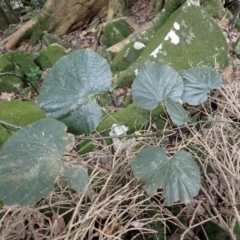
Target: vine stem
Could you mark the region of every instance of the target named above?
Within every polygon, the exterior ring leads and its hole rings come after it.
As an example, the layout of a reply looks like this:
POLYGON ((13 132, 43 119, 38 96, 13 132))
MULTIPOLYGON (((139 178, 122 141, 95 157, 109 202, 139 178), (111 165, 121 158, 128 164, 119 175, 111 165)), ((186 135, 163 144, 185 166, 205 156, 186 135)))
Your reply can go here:
POLYGON ((4 121, 0 120, 0 124, 1 124, 11 127, 18 129, 21 129, 22 127, 9 123, 4 121))

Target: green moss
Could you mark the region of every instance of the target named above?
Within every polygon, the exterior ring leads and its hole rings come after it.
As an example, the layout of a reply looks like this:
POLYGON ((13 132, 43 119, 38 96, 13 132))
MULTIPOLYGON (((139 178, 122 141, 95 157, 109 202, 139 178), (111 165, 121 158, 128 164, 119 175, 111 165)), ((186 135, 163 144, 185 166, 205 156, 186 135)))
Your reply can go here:
POLYGON ((230 238, 228 234, 221 228, 219 226, 212 222, 206 222, 208 223, 204 224, 204 230, 205 230, 208 237, 208 239, 219 239, 230 240, 230 238))
POLYGON ((59 36, 55 34, 51 34, 47 33, 48 34, 45 34, 42 38, 43 41, 46 46, 50 46, 52 44, 56 43, 56 44, 61 42, 61 40, 59 36))
POLYGON ((128 87, 135 77, 134 70, 139 70, 147 61, 154 62, 159 62, 167 64, 178 70, 187 69, 193 66, 206 65, 210 67, 215 67, 216 63, 218 64, 220 69, 222 70, 232 64, 231 58, 229 55, 226 39, 219 27, 203 9, 199 6, 188 6, 185 4, 172 14, 162 27, 157 30, 152 39, 143 50, 138 60, 133 63, 125 70, 118 74, 119 80, 118 86, 121 86, 127 77, 128 87), (170 30, 174 31, 179 40, 176 44, 172 43, 169 39, 165 39, 170 30), (179 25, 180 29, 174 29, 174 22, 179 25), (156 50, 156 54, 151 54, 156 50), (160 45, 162 49, 158 49, 160 45))
POLYGON ((14 76, 1 76, 0 79, 0 95, 3 92, 11 93, 11 92, 19 94, 20 92, 23 88, 23 82, 21 78, 14 76))
POLYGON ((11 136, 12 132, 11 130, 4 127, 5 126, 0 125, 0 149, 2 148, 4 144, 10 136, 11 136))
POLYGON ((130 65, 137 60, 141 53, 143 49, 143 48, 138 50, 133 47, 134 45, 134 43, 131 43, 121 51, 117 55, 113 60, 111 64, 111 69, 114 71, 121 71, 125 69, 130 65))
POLYGON ((134 69, 131 65, 130 67, 123 71, 121 71, 116 74, 117 78, 115 79, 117 79, 116 84, 118 87, 131 87, 132 83, 136 76, 134 72, 134 69))
POLYGON ((97 53, 99 54, 108 61, 109 65, 113 59, 115 55, 114 53, 108 52, 104 50, 102 50, 97 53))
POLYGON ((202 7, 208 12, 208 14, 214 18, 222 19, 225 15, 226 14, 226 10, 225 10, 221 1, 217 0, 208 0, 206 1, 202 1, 205 3, 202 3, 202 7))
MULTIPOLYGON (((119 124, 123 124, 129 128, 129 129, 128 133, 132 133, 136 130, 140 129, 148 120, 149 122, 150 115, 150 111, 141 108, 135 103, 133 103, 124 108, 117 112, 109 116, 99 124, 98 129, 98 131, 102 133, 104 135, 108 135, 110 130, 109 130, 112 126, 115 123, 119 124)), ((161 129, 164 127, 164 122, 160 119, 160 115, 164 115, 164 109, 161 107, 159 107, 152 111, 152 121, 155 122, 158 128, 161 129)))
POLYGON ((45 8, 44 13, 45 14, 42 14, 43 17, 36 16, 37 20, 36 18, 37 25, 36 23, 28 32, 27 35, 30 36, 30 43, 32 46, 36 44, 43 35, 44 33, 45 32, 49 30, 51 14, 52 14, 52 11, 47 11, 45 8))
MULTIPOLYGON (((0 103, 0 120, 15 125, 22 127, 32 123, 45 117, 44 113, 43 112, 38 106, 38 105, 33 102, 24 101, 16 100, 12 100, 12 101, 0 103)), ((8 138, 12 133, 13 129, 0 125, 0 149, 2 146, 8 138)))
POLYGON ((36 68, 37 66, 28 54, 18 51, 13 51, 15 52, 6 53, 0 56, 0 72, 2 73, 0 77, 0 93, 5 92, 13 92, 19 94, 19 93, 23 88, 27 81, 27 78, 23 78, 28 73, 29 73, 31 68, 36 68), (21 79, 21 77, 13 76, 17 74, 23 77, 21 79))
POLYGON ((58 45, 55 44, 50 46, 45 49, 41 50, 38 57, 35 60, 35 61, 42 69, 47 68, 51 68, 58 59, 65 55, 65 53, 64 48, 59 45, 58 45))
POLYGON ((4 204, 4 203, 1 199, 0 201, 0 210, 3 208, 4 204))
POLYGON ((28 54, 23 52, 17 51, 12 52, 6 53, 0 56, 0 71, 3 72, 7 72, 12 71, 16 73, 16 71, 19 73, 25 74, 29 73, 31 68, 36 68, 37 66, 28 54))
POLYGON ((172 66, 177 70, 186 69, 190 68, 190 62, 192 66, 197 66, 200 64, 215 67, 216 62, 218 63, 220 68, 223 69, 231 64, 227 46, 226 39, 218 25, 211 19, 207 13, 202 10, 200 6, 191 6, 189 7, 185 4, 173 14, 162 28, 157 31, 153 40, 148 46, 141 56, 141 59, 138 63, 141 67, 147 60, 157 62, 163 62, 172 66), (179 38, 179 44, 174 44, 169 40, 164 40, 170 29, 175 31, 176 34, 179 38), (150 55, 159 45, 159 43, 162 43, 162 49, 157 54, 157 59, 150 55), (176 21, 180 26, 179 30, 174 29, 173 25, 176 21), (202 33, 206 32, 206 34, 202 33))
POLYGON ((9 61, 5 55, 8 53, 6 53, 0 56, 0 71, 1 73, 13 71, 14 69, 14 65, 9 61))
POLYGON ((105 28, 103 38, 102 36, 101 42, 105 45, 109 47, 121 41, 132 33, 131 32, 129 25, 123 20, 121 18, 120 20, 109 23, 107 25, 105 28))
POLYGON ((78 152, 80 155, 83 154, 94 151, 96 148, 97 150, 97 146, 93 141, 89 140, 84 140, 81 144, 78 152))
POLYGON ((123 107, 126 108, 129 104, 133 103, 132 95, 127 95, 124 100, 123 103, 123 107))
POLYGON ((235 235, 236 234, 237 239, 240 239, 240 227, 238 223, 238 221, 235 225, 234 230, 235 235))
POLYGON ((0 109, 1 107, 0 116, 0 120, 2 120, 15 125, 23 127, 36 121, 45 117, 44 113, 43 112, 38 106, 38 105, 33 102, 16 100, 10 100, 12 101, 0 103, 0 109))

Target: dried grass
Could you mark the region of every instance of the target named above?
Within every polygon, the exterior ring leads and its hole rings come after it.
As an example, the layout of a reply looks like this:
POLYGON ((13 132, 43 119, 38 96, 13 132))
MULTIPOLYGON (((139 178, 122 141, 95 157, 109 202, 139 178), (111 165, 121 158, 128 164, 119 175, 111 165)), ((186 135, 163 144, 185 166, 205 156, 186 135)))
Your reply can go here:
MULTIPOLYGON (((160 235, 165 239, 170 225, 182 231, 181 239, 197 239, 196 234, 200 231, 204 231, 204 222, 213 221, 227 232, 233 240, 237 240, 233 230, 236 222, 240 223, 240 143, 240 133, 239 129, 240 115, 240 97, 239 93, 240 83, 234 81, 221 87, 199 110, 204 117, 211 121, 211 127, 207 128, 203 123, 200 128, 187 127, 165 131, 162 137, 140 138, 135 143, 143 146, 162 146, 170 156, 180 149, 184 149, 190 152, 199 164, 202 174, 202 185, 198 195, 187 205, 176 203, 170 207, 166 208, 161 188, 155 197, 151 198, 146 195, 143 189, 143 183, 134 177, 131 168, 131 162, 139 151, 133 145, 124 152, 117 151, 112 154, 112 146, 103 145, 100 141, 98 142, 100 149, 92 153, 79 157, 75 161, 82 161, 90 174, 87 191, 83 193, 78 193, 70 189, 62 178, 58 178, 54 191, 48 198, 42 200, 33 206, 26 207, 14 206, 9 207, 5 206, 0 212, 0 223, 2 227, 1 239, 7 240, 32 239, 52 239, 56 240, 65 239, 73 240, 104 239, 122 240, 129 239, 142 239, 149 234, 150 239, 154 239, 161 227, 155 223, 160 223, 165 232, 160 235), (210 102, 217 104, 217 110, 213 112, 210 102)), ((166 119, 166 128, 168 125, 169 119, 166 119)))

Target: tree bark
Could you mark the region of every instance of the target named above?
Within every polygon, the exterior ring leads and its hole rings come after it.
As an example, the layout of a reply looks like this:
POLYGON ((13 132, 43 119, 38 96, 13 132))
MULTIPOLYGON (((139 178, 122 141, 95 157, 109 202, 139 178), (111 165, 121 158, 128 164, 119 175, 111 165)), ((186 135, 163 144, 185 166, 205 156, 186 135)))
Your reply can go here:
POLYGON ((3 31, 7 29, 9 25, 10 24, 17 23, 20 21, 14 12, 14 11, 9 1, 10 0, 3 0, 1 1, 0 2, 0 30, 3 31))
POLYGON ((47 1, 38 15, 31 19, 18 30, 14 33, 5 39, 4 39, 3 43, 6 49, 13 49, 20 43, 23 38, 30 38, 32 46, 37 42, 37 41, 44 33, 49 32, 53 32, 61 36, 73 30, 83 26, 85 24, 90 21, 93 17, 97 16, 101 18, 107 15, 108 5, 108 0, 47 0, 47 1))

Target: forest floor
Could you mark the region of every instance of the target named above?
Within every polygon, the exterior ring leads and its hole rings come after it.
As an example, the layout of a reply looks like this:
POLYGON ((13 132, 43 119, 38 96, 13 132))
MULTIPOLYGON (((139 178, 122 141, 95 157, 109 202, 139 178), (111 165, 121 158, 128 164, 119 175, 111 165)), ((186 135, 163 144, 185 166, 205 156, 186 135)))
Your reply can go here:
MULTIPOLYGON (((186 207, 178 203, 171 208, 165 208, 160 194, 153 198, 147 197, 142 188, 142 184, 133 176, 129 159, 133 159, 137 151, 131 147, 124 153, 112 153, 113 145, 109 146, 103 141, 96 141, 99 150, 81 156, 81 160, 88 166, 92 173, 89 182, 89 191, 85 195, 81 195, 67 187, 61 179, 56 183, 55 192, 48 198, 44 199, 30 207, 11 206, 4 209, 4 217, 0 222, 4 228, 5 240, 28 239, 27 236, 32 236, 32 239, 92 239, 127 240, 134 239, 138 240, 153 239, 165 239, 168 234, 168 240, 181 240, 180 236, 176 233, 178 228, 186 232, 191 231, 207 240, 202 226, 210 219, 199 203, 200 201, 209 206, 213 203, 208 202, 205 195, 201 193, 195 200, 194 205, 186 207), (184 216, 184 221, 188 223, 187 227, 183 226, 176 216, 184 216), (17 234, 21 230, 21 235, 17 234)), ((239 110, 235 108, 240 102, 240 60, 232 54, 232 45, 240 35, 235 28, 229 32, 228 22, 223 19, 217 22, 229 41, 229 51, 232 56, 234 64, 233 69, 228 69, 221 92, 222 100, 215 96, 211 99, 217 103, 222 112, 226 113, 230 116, 239 115, 239 110)), ((234 158, 233 153, 225 148, 224 143, 219 143, 216 139, 216 135, 224 140, 226 136, 222 125, 217 125, 213 130, 203 133, 201 140, 215 161, 216 167, 223 166, 228 167, 227 156, 226 161, 217 159, 218 153, 222 148, 226 154, 234 158)), ((96 40, 95 34, 91 32, 89 27, 92 23, 87 23, 84 27, 68 34, 62 38, 64 43, 71 45, 73 50, 92 47, 96 40)), ((148 22, 152 20, 153 16, 149 0, 137 0, 131 6, 130 11, 132 20, 141 28, 148 22)), ((171 135, 177 139, 169 148, 169 143, 164 140, 170 138, 171 132, 169 136, 155 137, 145 140, 139 138, 139 143, 145 146, 166 144, 166 148, 170 151, 183 148, 185 135, 181 138, 175 134, 171 135)), ((31 46, 27 40, 18 47, 18 50, 27 52, 40 50, 46 47, 40 40, 35 46, 31 46)), ((217 174, 209 176, 210 181, 221 181, 219 176, 217 174)), ((237 138, 239 134, 229 127, 228 134, 237 138)), ((221 214, 229 210, 222 204, 218 210, 221 214)), ((194 141, 200 140, 198 132, 193 132, 194 141)), ((76 152, 71 152, 75 160, 80 159, 76 152)), ((206 189, 213 192, 210 185, 205 184, 206 189)), ((201 111, 210 115, 207 109, 202 108, 201 111)), ((222 191, 227 191, 224 183, 222 191)), ((216 217, 216 212, 213 213, 212 220, 216 217)), ((81 141, 77 141, 75 147, 79 145, 81 141)), ((1 33, 0 38, 4 38, 4 33, 1 33)), ((99 48, 103 47, 99 42, 99 48)), ((142 130, 142 134, 147 133, 142 130)), ((154 125, 149 127, 153 129, 154 125)), ((186 237, 183 239, 191 239, 186 237)))

